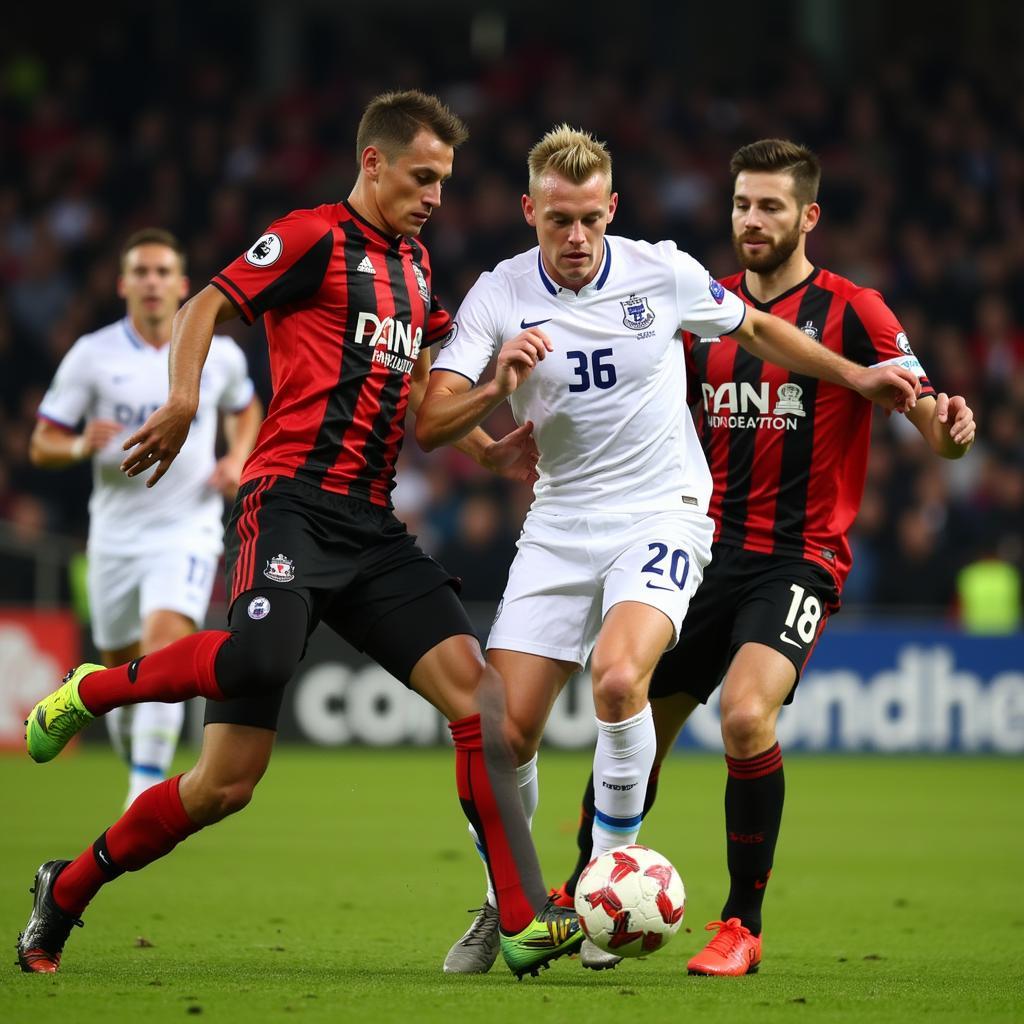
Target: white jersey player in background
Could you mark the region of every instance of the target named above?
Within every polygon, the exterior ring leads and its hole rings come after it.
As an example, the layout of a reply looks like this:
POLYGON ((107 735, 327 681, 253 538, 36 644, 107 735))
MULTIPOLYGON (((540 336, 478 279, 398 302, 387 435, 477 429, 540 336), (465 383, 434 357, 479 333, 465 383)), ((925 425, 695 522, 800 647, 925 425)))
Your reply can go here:
MULTIPOLYGON (((130 478, 120 471, 123 440, 167 400, 169 344, 173 317, 188 291, 184 252, 173 234, 153 227, 133 234, 122 253, 118 292, 127 305, 124 319, 80 338, 66 354, 40 406, 29 452, 34 465, 56 469, 91 458, 93 475, 88 544, 88 587, 93 639, 105 666, 123 664, 192 632, 203 624, 222 548, 223 500, 235 494, 242 466, 254 442, 263 415, 241 350, 230 337, 215 337, 203 375, 199 409, 187 441, 168 476, 169 488, 148 489, 143 478, 130 478), (227 453, 217 460, 218 413, 222 414, 227 453)), ((106 716, 113 744, 131 766, 127 803, 167 774, 182 726, 185 705, 148 703, 118 710, 106 716)))
MULTIPOLYGON (((712 480, 687 407, 683 331, 706 337, 730 335, 759 358, 852 388, 891 407, 913 404, 917 380, 894 366, 866 370, 826 350, 784 321, 746 306, 671 242, 649 243, 604 235, 619 201, 611 189, 611 156, 592 136, 563 126, 545 135, 529 155, 529 193, 521 198, 526 222, 536 229, 539 245, 483 274, 467 295, 435 364, 416 426, 416 437, 427 450, 460 438, 507 398, 519 423, 531 422, 540 455, 535 493, 488 643, 487 657, 506 683, 505 733, 519 767, 520 796, 528 819, 537 805, 535 756, 551 706, 567 680, 590 656, 596 717, 594 856, 637 838, 656 739, 646 690, 660 655, 677 641, 687 607, 709 560, 713 526, 707 514, 712 480), (474 387, 496 352, 494 379, 474 387)), ((445 961, 446 972, 476 972, 490 969, 499 943, 492 890, 486 905, 445 961)), ((583 964, 600 969, 617 961, 585 941, 583 964)))

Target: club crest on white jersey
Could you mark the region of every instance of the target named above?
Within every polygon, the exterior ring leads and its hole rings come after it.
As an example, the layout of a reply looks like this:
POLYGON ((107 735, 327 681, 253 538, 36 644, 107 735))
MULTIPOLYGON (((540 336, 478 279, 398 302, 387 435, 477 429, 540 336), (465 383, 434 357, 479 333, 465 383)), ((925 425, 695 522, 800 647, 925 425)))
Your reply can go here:
POLYGON ((623 324, 632 330, 637 331, 645 330, 653 324, 655 317, 646 297, 638 297, 633 293, 626 301, 620 301, 623 311, 623 324))

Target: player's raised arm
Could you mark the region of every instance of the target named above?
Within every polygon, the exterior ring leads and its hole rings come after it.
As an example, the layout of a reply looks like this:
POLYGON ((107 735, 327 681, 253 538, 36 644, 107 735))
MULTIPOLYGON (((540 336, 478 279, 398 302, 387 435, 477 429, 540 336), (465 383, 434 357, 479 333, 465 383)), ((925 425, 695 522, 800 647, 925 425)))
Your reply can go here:
POLYGON ((750 308, 738 329, 731 336, 748 351, 759 359, 774 363, 786 369, 850 388, 887 409, 903 412, 913 408, 920 392, 920 382, 916 375, 903 367, 893 364, 865 367, 851 361, 809 338, 794 326, 773 315, 750 308))
POLYGON ((124 450, 128 452, 120 468, 131 477, 150 469, 154 470, 146 484, 151 487, 164 475, 183 445, 198 406, 201 374, 211 343, 214 329, 217 324, 238 315, 236 307, 215 287, 209 285, 181 307, 174 319, 169 364, 169 396, 167 402, 153 413, 138 431, 134 432, 124 443, 124 450))

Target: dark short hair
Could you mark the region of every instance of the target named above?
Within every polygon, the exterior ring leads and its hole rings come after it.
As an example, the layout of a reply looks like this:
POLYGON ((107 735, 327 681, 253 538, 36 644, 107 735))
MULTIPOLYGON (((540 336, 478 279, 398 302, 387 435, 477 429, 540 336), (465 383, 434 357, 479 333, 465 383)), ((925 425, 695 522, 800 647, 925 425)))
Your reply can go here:
POLYGON ((795 197, 802 206, 816 201, 821 177, 821 166, 818 157, 808 148, 788 140, 780 139, 763 139, 742 147, 733 154, 730 164, 733 183, 740 172, 747 171, 776 172, 788 173, 793 177, 795 197))
POLYGON ((366 147, 374 146, 380 149, 390 160, 409 146, 418 132, 424 129, 431 132, 446 144, 456 148, 468 138, 468 130, 463 122, 436 97, 416 90, 382 93, 368 104, 359 123, 356 139, 356 158, 358 164, 366 147))
POLYGON ((139 246, 149 244, 156 244, 165 246, 173 250, 178 258, 182 274, 186 274, 187 264, 187 259, 185 250, 178 238, 170 232, 164 229, 153 227, 148 227, 136 231, 126 240, 121 250, 120 263, 123 268, 129 252, 139 246))

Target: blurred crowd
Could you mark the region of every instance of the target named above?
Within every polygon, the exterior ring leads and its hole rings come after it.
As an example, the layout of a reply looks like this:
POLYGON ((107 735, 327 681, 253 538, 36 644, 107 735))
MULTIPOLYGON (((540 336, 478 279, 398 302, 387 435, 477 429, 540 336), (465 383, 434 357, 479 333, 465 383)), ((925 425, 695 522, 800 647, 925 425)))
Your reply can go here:
MULTIPOLYGON (((86 35, 56 61, 29 50, 6 53, 0 73, 0 516, 27 549, 52 533, 85 537, 88 468, 52 474, 30 467, 26 452, 39 398, 75 338, 123 315, 115 290, 120 244, 136 228, 155 224, 178 233, 188 248, 193 290, 201 287, 283 211, 344 198, 355 176, 354 128, 366 99, 381 90, 414 85, 441 94, 472 128, 439 211, 426 230, 439 295, 452 310, 481 271, 534 243, 520 213, 527 150, 546 129, 565 120, 609 142, 620 201, 614 232, 653 240, 671 238, 722 277, 736 269, 729 238, 729 155, 740 145, 764 136, 786 136, 814 147, 823 159, 822 220, 808 245, 812 261, 880 290, 899 317, 937 389, 965 395, 979 418, 979 440, 966 460, 950 464, 934 457, 906 421, 878 416, 864 504, 855 532, 855 567, 846 592, 847 607, 882 605, 955 615, 958 570, 981 559, 1024 568, 1024 103, 1019 72, 998 61, 956 68, 911 52, 839 81, 808 53, 772 65, 758 80, 739 80, 731 67, 691 76, 685 63, 638 62, 634 50, 609 40, 583 58, 510 35, 500 53, 462 60, 450 74, 431 73, 414 54, 380 63, 339 32, 313 52, 283 90, 261 92, 252 54, 244 45, 190 53, 183 62, 125 30, 86 35)), ((402 457, 395 505, 427 547, 464 580, 467 599, 495 599, 500 593, 530 492, 491 478, 453 450, 423 456, 410 436, 402 457)), ((229 329, 244 347, 263 398, 269 388, 263 331, 234 323, 229 329)), ((498 435, 513 424, 501 411, 489 426, 498 435)))

